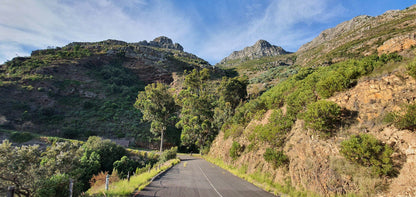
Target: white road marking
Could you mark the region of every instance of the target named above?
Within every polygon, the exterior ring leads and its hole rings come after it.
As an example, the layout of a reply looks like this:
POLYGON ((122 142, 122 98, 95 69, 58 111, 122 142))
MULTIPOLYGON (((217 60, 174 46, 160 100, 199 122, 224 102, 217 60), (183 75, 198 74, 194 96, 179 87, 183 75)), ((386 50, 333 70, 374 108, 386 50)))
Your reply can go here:
POLYGON ((198 165, 199 168, 207 180, 211 186, 216 192, 220 197, 223 197, 213 185, 212 183, 207 176, 203 171, 201 167, 198 165))

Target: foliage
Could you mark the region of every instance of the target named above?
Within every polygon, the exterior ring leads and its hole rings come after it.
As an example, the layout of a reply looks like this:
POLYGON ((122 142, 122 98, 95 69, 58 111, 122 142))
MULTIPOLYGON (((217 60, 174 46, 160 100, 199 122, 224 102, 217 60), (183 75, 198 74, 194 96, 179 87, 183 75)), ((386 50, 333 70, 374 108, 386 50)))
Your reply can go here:
POLYGON ((307 127, 314 130, 323 132, 328 135, 334 132, 336 128, 338 128, 340 122, 341 108, 335 103, 331 101, 319 100, 318 102, 312 103, 307 106, 307 110, 302 115, 302 117, 305 121, 307 127))
POLYGON ((159 168, 153 168, 149 171, 140 174, 136 174, 130 178, 130 180, 125 179, 118 181, 110 182, 108 191, 105 191, 105 187, 93 187, 85 193, 89 195, 100 195, 104 193, 106 197, 107 196, 128 196, 132 194, 136 190, 141 190, 150 183, 150 180, 159 173, 166 170, 172 166, 180 162, 179 158, 178 159, 170 160, 166 162, 159 168))
POLYGON ((272 164, 274 168, 278 168, 281 166, 289 163, 289 159, 288 156, 285 155, 283 151, 277 151, 271 148, 267 148, 265 153, 263 155, 264 159, 268 162, 272 164))
POLYGON ((410 104, 406 106, 406 111, 403 113, 395 113, 393 112, 388 114, 384 119, 385 122, 389 123, 393 123, 395 127, 396 127, 399 129, 403 129, 416 130, 416 104, 410 104))
POLYGON ((69 196, 69 185, 70 179, 69 175, 65 174, 55 174, 41 183, 41 188, 37 192, 37 196, 51 196, 60 197, 69 196))
POLYGON ((17 143, 21 143, 29 141, 34 138, 33 134, 28 132, 13 132, 10 136, 10 140, 17 143))
POLYGON ((168 86, 164 84, 160 83, 152 84, 145 87, 145 91, 139 93, 136 101, 134 105, 137 109, 140 109, 143 114, 143 120, 151 121, 151 132, 161 135, 161 142, 160 151, 164 150, 163 149, 163 135, 169 125, 171 125, 175 117, 176 105, 173 96, 169 93, 168 86))
POLYGON ((84 185, 84 190, 88 189, 88 183, 92 175, 96 174, 101 171, 110 171, 113 169, 113 165, 115 161, 120 160, 123 156, 127 155, 127 151, 122 147, 114 143, 109 140, 103 140, 102 138, 95 136, 91 136, 82 146, 83 151, 83 155, 80 160, 80 165, 81 173, 80 179, 84 185))
POLYGON ((186 89, 181 90, 177 98, 178 103, 180 104, 182 108, 180 114, 180 118, 176 125, 178 128, 182 128, 181 140, 183 146, 190 146, 195 145, 201 150, 204 146, 208 146, 215 137, 217 131, 213 123, 214 95, 210 93, 206 80, 210 78, 210 74, 208 69, 204 69, 200 71, 196 70, 186 73, 184 85, 186 89))
POLYGON ((118 175, 118 171, 116 170, 115 169, 111 175, 109 175, 109 173, 107 171, 103 172, 102 171, 99 173, 95 175, 93 175, 89 182, 91 187, 92 188, 97 187, 101 187, 105 186, 106 178, 108 174, 109 176, 109 182, 111 183, 119 181, 120 179, 118 175))
POLYGON ((109 140, 104 140, 101 138, 96 136, 92 136, 88 138, 88 139, 82 147, 84 149, 84 153, 83 157, 91 157, 92 154, 95 153, 98 155, 101 168, 100 171, 111 171, 113 168, 113 163, 118 160, 122 157, 126 155, 127 155, 127 151, 122 147, 109 140))
POLYGON ((171 149, 167 150, 166 150, 162 153, 160 157, 160 161, 158 162, 165 162, 172 159, 175 159, 177 155, 177 147, 172 147, 171 149))
POLYGON ((416 59, 414 60, 406 66, 407 70, 409 75, 413 77, 415 80, 416 78, 416 59))
POLYGON ((225 103, 229 103, 231 108, 231 109, 235 109, 240 103, 246 99, 247 93, 248 78, 249 77, 245 76, 244 77, 240 77, 228 78, 224 77, 222 80, 218 90, 220 96, 220 100, 224 102, 225 103))
POLYGON ((113 167, 118 173, 120 178, 126 178, 128 174, 132 175, 134 171, 135 173, 136 168, 140 168, 143 167, 140 163, 127 157, 128 156, 124 156, 119 160, 118 160, 113 163, 113 167))
POLYGON ((241 144, 236 141, 233 141, 232 145, 229 151, 230 157, 234 160, 236 160, 241 154, 244 150, 244 146, 240 145, 241 144))
POLYGON ((340 152, 344 157, 350 161, 364 166, 371 167, 374 174, 379 175, 388 175, 390 176, 394 174, 393 163, 391 156, 394 150, 389 146, 384 144, 371 135, 369 134, 362 134, 358 135, 350 136, 350 139, 346 140, 341 143, 341 147, 340 152))
POLYGON ((31 146, 13 147, 8 140, 4 140, 0 146, 0 188, 6 188, 10 186, 15 186, 15 192, 17 195, 32 196, 36 194, 40 187, 40 183, 45 179, 46 174, 43 174, 42 170, 43 170, 40 166, 40 157, 41 151, 39 150, 39 146, 31 146))
MULTIPOLYGON (((283 114, 282 110, 278 109, 279 110, 274 110, 270 116, 269 121, 270 122, 264 125, 260 125, 256 126, 252 134, 257 136, 257 139, 261 141, 262 142, 266 142, 271 145, 275 147, 279 147, 283 146, 284 143, 286 138, 286 135, 290 130, 294 122, 294 121, 293 117, 291 117, 283 115, 283 114)), ((253 136, 250 139, 250 141, 254 141, 253 136)))
POLYGON ((80 161, 83 151, 80 147, 81 147, 81 142, 62 141, 64 142, 53 142, 51 146, 48 146, 44 152, 42 152, 41 162, 41 166, 44 167, 48 174, 65 174, 74 178, 78 178, 81 170, 79 169, 80 165, 80 161))

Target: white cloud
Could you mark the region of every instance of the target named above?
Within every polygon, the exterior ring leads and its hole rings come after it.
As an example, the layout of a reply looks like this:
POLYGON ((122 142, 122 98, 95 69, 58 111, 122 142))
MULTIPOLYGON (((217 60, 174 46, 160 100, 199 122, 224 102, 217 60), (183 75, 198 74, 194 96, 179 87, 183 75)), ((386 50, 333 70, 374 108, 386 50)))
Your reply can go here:
POLYGON ((263 15, 254 19, 248 23, 239 25, 239 27, 232 27, 212 36, 207 43, 201 53, 201 55, 218 62, 222 58, 228 56, 233 50, 240 50, 247 46, 253 45, 258 39, 265 39, 274 44, 286 47, 293 51, 297 49, 300 45, 305 43, 313 38, 312 32, 308 26, 327 23, 333 18, 346 10, 335 0, 311 0, 307 1, 301 0, 276 0, 271 2, 265 10, 263 15))
MULTIPOLYGON (((144 40, 149 40, 162 35, 170 37, 173 41, 178 42, 184 46, 186 51, 192 52, 213 63, 218 61, 232 52, 253 44, 259 39, 264 39, 293 51, 302 44, 312 39, 310 27, 319 24, 326 23, 338 14, 344 12, 342 7, 337 0, 311 0, 307 1, 299 0, 275 0, 267 2, 261 2, 253 0, 244 0, 242 5, 231 7, 223 7, 234 5, 233 2, 222 2, 214 3, 210 9, 221 8, 213 24, 203 24, 205 15, 200 15, 199 10, 190 8, 186 9, 179 6, 178 2, 162 0, 91 0, 87 1, 77 0, 3 0, 0 6, 0 63, 17 55, 26 55, 30 53, 29 49, 40 49, 49 46, 62 46, 74 41, 99 41, 107 39, 115 39, 133 42, 144 40), (235 11, 236 7, 243 11, 235 11), (242 14, 237 17, 233 14, 242 14)), ((235 4, 241 2, 236 0, 235 4)))
POLYGON ((77 1, 47 0, 49 1, 37 0, 4 0, 0 6, 0 63, 11 58, 10 54, 29 54, 25 46, 33 48, 45 48, 48 46, 61 46, 74 41, 98 41, 108 39, 118 39, 133 42, 140 41, 145 39, 150 40, 161 35, 165 35, 174 39, 185 38, 190 30, 189 19, 176 12, 171 4, 162 0, 153 0, 150 2, 143 0, 126 0, 114 1, 104 0, 77 1))

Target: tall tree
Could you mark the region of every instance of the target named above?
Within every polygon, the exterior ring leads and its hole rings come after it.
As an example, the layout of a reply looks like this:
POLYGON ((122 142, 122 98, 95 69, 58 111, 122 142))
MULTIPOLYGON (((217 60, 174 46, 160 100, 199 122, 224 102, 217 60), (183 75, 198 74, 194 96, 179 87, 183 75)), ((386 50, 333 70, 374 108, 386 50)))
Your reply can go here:
POLYGON ((208 68, 200 71, 194 70, 185 76, 185 89, 180 92, 178 96, 178 101, 182 107, 179 122, 175 125, 179 128, 182 128, 181 140, 183 145, 188 146, 195 145, 201 149, 209 144, 214 139, 216 131, 213 126, 213 94, 210 94, 209 87, 206 82, 210 77, 208 68))
POLYGON ((174 99, 169 90, 168 85, 158 82, 156 83, 150 84, 145 87, 145 91, 139 93, 136 101, 134 105, 139 110, 143 113, 143 120, 151 122, 151 132, 156 135, 160 134, 161 138, 160 149, 161 153, 163 150, 163 137, 168 125, 170 125, 175 114, 176 107, 174 99))

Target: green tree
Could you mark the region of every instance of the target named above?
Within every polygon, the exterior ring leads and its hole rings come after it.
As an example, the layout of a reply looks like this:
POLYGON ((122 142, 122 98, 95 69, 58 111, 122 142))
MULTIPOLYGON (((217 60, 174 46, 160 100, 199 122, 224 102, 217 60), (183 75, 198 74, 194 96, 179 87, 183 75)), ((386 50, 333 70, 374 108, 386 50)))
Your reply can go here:
POLYGON ((248 77, 246 76, 242 77, 240 77, 228 78, 224 77, 222 80, 220 85, 218 89, 218 92, 220 96, 220 100, 224 102, 225 103, 230 103, 232 109, 235 109, 240 103, 240 102, 244 101, 247 96, 247 93, 248 77))
POLYGON ((32 146, 13 147, 9 141, 5 139, 0 146, 0 189, 7 189, 8 186, 15 186, 15 194, 19 195, 28 196, 34 196, 40 187, 40 183, 44 180, 46 176, 43 172, 43 170, 40 165, 40 156, 41 152, 38 145, 32 146))
POLYGON ((182 128, 181 140, 183 145, 188 146, 196 145, 201 151, 203 147, 208 146, 210 142, 214 139, 216 131, 213 124, 214 95, 209 92, 208 85, 206 82, 210 77, 208 68, 200 71, 196 70, 186 73, 184 86, 186 87, 179 94, 177 99, 181 106, 180 119, 176 125, 178 128, 182 128))
POLYGON ((143 120, 150 121, 151 123, 151 132, 155 134, 160 134, 161 138, 160 148, 160 152, 164 151, 163 150, 163 141, 164 133, 169 125, 171 124, 175 116, 176 109, 176 105, 173 96, 169 93, 168 86, 160 82, 151 84, 145 87, 145 91, 139 93, 136 101, 134 106, 138 109, 143 113, 143 120))

